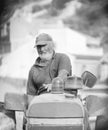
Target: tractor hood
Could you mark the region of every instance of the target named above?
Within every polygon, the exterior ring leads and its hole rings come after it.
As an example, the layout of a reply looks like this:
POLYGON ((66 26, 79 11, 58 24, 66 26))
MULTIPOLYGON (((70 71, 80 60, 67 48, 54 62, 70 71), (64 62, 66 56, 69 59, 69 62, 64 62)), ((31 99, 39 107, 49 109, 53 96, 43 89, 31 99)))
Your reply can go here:
POLYGON ((82 104, 80 100, 81 99, 76 98, 73 94, 73 98, 72 95, 70 97, 64 94, 42 94, 42 95, 34 97, 34 98, 30 103, 28 107, 28 109, 26 113, 26 116, 29 117, 50 118, 54 117, 56 118, 60 117, 59 118, 65 117, 63 118, 68 117, 82 117, 84 116, 84 112, 82 104))

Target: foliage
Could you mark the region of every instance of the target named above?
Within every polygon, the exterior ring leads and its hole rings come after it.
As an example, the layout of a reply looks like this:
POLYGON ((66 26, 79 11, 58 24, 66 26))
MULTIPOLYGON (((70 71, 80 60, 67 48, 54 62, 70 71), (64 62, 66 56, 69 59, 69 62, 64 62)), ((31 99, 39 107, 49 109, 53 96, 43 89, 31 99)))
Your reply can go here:
POLYGON ((11 17, 15 10, 17 3, 18 5, 18 0, 1 0, 0 3, 0 25, 2 25, 4 23, 11 17))
POLYGON ((71 18, 65 19, 65 23, 66 22, 73 28, 75 28, 81 31, 90 35, 98 36, 107 31, 108 29, 108 1, 106 0, 80 0, 78 1, 82 3, 82 6, 76 10, 76 13, 73 18, 73 16, 69 17, 71 18))
POLYGON ((52 3, 52 7, 57 8, 55 9, 59 9, 59 10, 64 8, 66 3, 72 0, 53 0, 52 3))

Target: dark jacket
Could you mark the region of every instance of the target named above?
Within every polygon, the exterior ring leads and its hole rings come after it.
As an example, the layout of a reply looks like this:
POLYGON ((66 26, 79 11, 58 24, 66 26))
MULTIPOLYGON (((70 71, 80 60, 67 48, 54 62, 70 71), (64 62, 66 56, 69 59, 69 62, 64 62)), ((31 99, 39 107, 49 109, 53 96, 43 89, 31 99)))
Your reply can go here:
POLYGON ((53 57, 52 58, 49 62, 42 63, 40 62, 41 60, 39 57, 37 58, 35 63, 31 68, 29 72, 29 75, 27 85, 27 94, 32 95, 36 95, 38 94, 38 90, 43 87, 43 84, 50 84, 52 81, 52 79, 58 76, 61 76, 63 79, 70 75, 71 75, 71 63, 69 58, 66 54, 60 53, 54 53, 53 57))

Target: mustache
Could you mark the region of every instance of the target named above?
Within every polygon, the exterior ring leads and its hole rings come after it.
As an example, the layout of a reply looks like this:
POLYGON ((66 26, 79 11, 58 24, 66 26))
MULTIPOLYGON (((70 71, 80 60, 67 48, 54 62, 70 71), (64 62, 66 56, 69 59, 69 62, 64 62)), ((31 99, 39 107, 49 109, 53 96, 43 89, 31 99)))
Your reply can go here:
POLYGON ((47 51, 38 51, 39 54, 43 54, 49 52, 47 51))
POLYGON ((49 53, 53 51, 52 48, 47 48, 44 50, 39 50, 38 52, 39 54, 48 53, 49 51, 49 53))

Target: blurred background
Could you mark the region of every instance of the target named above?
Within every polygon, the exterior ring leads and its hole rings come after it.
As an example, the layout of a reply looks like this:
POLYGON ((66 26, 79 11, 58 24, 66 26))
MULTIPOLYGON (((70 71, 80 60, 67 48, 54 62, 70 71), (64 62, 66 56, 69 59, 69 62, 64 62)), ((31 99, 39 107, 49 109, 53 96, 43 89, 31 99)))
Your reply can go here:
MULTIPOLYGON (((34 48, 35 38, 39 33, 44 32, 50 34, 55 42, 56 46, 56 52, 62 52, 67 53, 71 60, 72 64, 72 74, 77 76, 81 76, 82 72, 86 70, 90 71, 98 77, 99 77, 100 73, 98 69, 98 65, 100 60, 104 54, 102 46, 101 41, 102 36, 108 31, 108 0, 1 0, 0 5, 0 102, 4 102, 4 96, 6 92, 14 92, 25 93, 28 74, 30 68, 35 61, 37 57, 37 53, 34 48)), ((102 72, 105 73, 106 71, 106 67, 102 72)))

